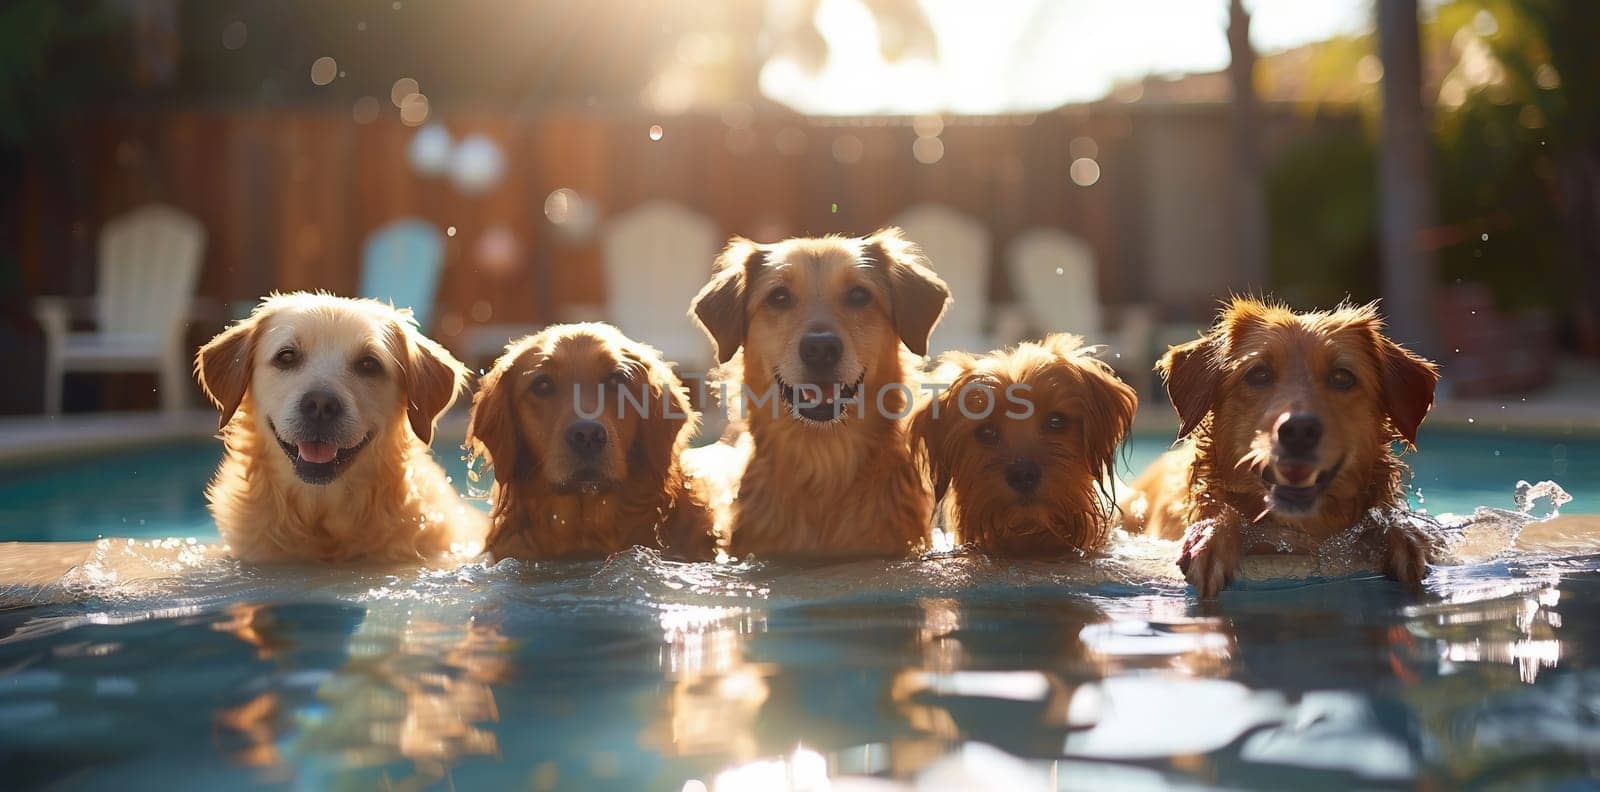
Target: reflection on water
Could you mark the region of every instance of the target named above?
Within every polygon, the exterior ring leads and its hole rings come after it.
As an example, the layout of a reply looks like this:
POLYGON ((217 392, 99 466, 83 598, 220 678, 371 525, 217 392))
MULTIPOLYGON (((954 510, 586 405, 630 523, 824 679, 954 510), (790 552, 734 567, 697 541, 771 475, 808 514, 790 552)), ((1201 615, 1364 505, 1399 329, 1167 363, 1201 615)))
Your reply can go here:
MULTIPOLYGON (((1272 787, 1540 783, 1587 777, 1600 740, 1600 678, 1589 664, 1600 643, 1600 566, 1591 522, 1525 523, 1526 531, 1463 523, 1461 531, 1505 536, 1502 546, 1435 569, 1421 601, 1368 574, 1336 579, 1255 581, 1203 608, 1187 598, 1172 571, 1172 547, 1139 539, 1091 562, 1007 563, 956 553, 912 561, 805 566, 676 564, 640 550, 590 564, 472 564, 454 570, 246 568, 190 542, 104 543, 49 584, 0 588, 0 759, 16 787, 48 783, 114 787, 132 774, 154 786, 227 787, 269 782, 312 787, 744 790, 845 788, 869 779, 878 788, 1096 789, 1186 783, 1272 787)), ((12 546, 0 568, 25 562, 28 548, 12 546)))

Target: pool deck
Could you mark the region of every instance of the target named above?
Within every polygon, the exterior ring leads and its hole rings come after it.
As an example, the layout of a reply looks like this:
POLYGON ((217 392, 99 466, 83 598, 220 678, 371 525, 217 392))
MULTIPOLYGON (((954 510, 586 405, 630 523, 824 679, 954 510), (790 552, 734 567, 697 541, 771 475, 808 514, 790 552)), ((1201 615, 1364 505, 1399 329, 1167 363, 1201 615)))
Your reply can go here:
MULTIPOLYGON (((170 416, 159 412, 73 414, 62 416, 21 416, 0 418, 0 465, 25 460, 207 437, 216 434, 216 412, 209 409, 193 409, 170 416)), ((1453 399, 1443 394, 1428 418, 1429 425, 1483 431, 1526 431, 1557 434, 1600 435, 1600 367, 1589 361, 1571 360, 1563 362, 1556 383, 1526 396, 1508 396, 1485 399, 1453 399)), ((1135 423, 1135 433, 1174 433, 1177 419, 1163 399, 1146 394, 1135 423)), ((468 415, 466 403, 461 403, 440 419, 439 432, 446 436, 464 435, 468 415)))

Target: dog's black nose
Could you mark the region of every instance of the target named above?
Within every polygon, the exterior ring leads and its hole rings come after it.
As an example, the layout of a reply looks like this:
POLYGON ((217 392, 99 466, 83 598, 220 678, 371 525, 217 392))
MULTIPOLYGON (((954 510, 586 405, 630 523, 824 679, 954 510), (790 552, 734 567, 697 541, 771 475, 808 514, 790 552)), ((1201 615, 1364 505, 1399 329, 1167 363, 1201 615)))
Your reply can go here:
POLYGON ((828 373, 836 366, 842 356, 843 346, 839 337, 833 332, 811 332, 803 335, 799 343, 799 351, 802 362, 808 369, 828 373))
POLYGON ((1291 455, 1309 454, 1314 451, 1323 434, 1323 423, 1316 415, 1308 413, 1292 413, 1281 419, 1277 427, 1277 439, 1282 448, 1291 455))
POLYGON ((299 404, 300 415, 306 420, 316 422, 325 422, 335 420, 342 416, 343 406, 336 394, 322 389, 305 392, 299 404))
POLYGON ((592 457, 598 454, 605 446, 607 442, 607 432, 604 426, 595 420, 581 420, 570 425, 566 431, 566 440, 570 448, 581 457, 592 457))
POLYGON ((1037 462, 1030 459, 1016 459, 1006 465, 1004 472, 1004 477, 1007 485, 1019 494, 1029 494, 1037 488, 1041 479, 1041 470, 1037 462))

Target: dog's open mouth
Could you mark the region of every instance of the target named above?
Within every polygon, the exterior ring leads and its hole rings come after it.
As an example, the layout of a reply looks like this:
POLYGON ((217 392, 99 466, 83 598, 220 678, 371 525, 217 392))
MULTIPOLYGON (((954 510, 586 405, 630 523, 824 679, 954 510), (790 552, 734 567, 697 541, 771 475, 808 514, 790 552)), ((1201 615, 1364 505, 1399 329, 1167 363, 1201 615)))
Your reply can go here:
POLYGON ((853 404, 864 382, 865 371, 852 384, 829 383, 790 385, 775 370, 773 375, 783 401, 798 418, 811 423, 826 424, 839 420, 843 417, 845 409, 853 404))
POLYGON ((1262 479, 1266 483, 1273 506, 1290 511, 1302 511, 1309 510, 1321 494, 1326 490, 1341 468, 1344 460, 1341 458, 1338 462, 1316 475, 1311 484, 1296 486, 1292 486, 1278 482, 1273 465, 1263 470, 1262 479))
POLYGON ((610 476, 598 470, 591 468, 584 468, 576 471, 563 482, 555 487, 557 492, 563 494, 581 493, 586 494, 595 494, 607 491, 613 488, 617 482, 610 476))
POLYGON ((306 483, 322 485, 332 482, 356 455, 369 444, 373 436, 370 432, 354 445, 342 448, 331 442, 319 440, 310 440, 291 443, 283 439, 272 426, 274 438, 292 463, 297 476, 306 483))

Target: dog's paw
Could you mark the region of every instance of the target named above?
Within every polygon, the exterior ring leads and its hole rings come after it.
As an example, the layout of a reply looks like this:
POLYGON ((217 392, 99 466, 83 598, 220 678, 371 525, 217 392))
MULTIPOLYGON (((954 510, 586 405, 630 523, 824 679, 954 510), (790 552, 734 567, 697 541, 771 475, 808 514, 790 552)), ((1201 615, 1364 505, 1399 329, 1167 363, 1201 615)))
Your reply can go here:
POLYGON ((1192 525, 1185 534, 1182 553, 1177 564, 1202 600, 1212 599, 1233 580, 1240 557, 1240 546, 1236 530, 1213 519, 1192 525))
POLYGON ((1423 579, 1427 576, 1427 564, 1433 545, 1433 537, 1421 528, 1401 522, 1386 527, 1383 540, 1383 566, 1386 574, 1412 591, 1420 593, 1423 579))

